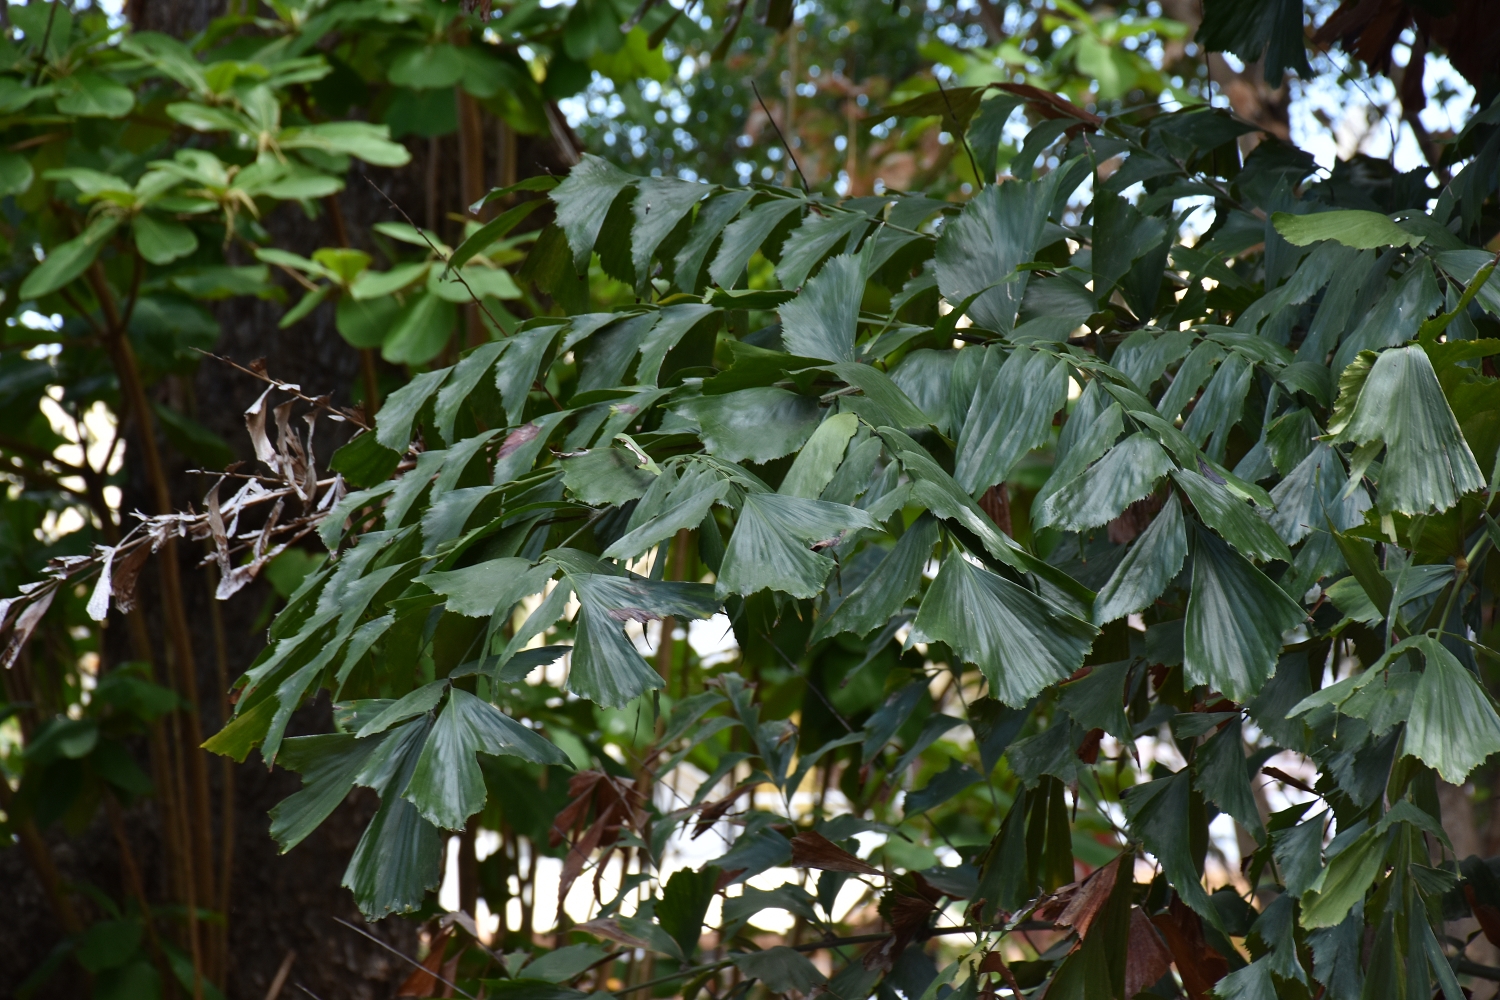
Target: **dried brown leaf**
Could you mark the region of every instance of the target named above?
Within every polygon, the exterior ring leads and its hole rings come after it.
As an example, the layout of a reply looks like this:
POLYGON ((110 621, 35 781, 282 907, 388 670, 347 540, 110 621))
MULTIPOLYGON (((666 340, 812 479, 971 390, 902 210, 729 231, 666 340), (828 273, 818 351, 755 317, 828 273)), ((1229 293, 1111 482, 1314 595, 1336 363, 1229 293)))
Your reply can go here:
POLYGON ((25 645, 51 605, 59 588, 56 584, 35 591, 31 601, 20 613, 10 631, 10 636, 0 654, 0 668, 10 668, 19 656, 25 645))
POLYGON ((274 471, 279 471, 277 453, 270 441, 266 430, 268 398, 275 388, 274 384, 267 388, 245 412, 247 430, 251 439, 256 458, 274 471))
POLYGON ((580 931, 613 941, 631 948, 641 948, 649 950, 652 946, 647 942, 623 930, 613 919, 597 919, 575 925, 572 929, 576 931, 580 931))
POLYGON ((1078 887, 1061 912, 1055 919, 1056 923, 1073 928, 1081 938, 1086 935, 1093 921, 1108 901, 1115 888, 1123 854, 1089 875, 1078 887))
POLYGON ((878 876, 882 875, 881 871, 842 848, 815 831, 803 831, 791 839, 792 852, 791 865, 797 867, 878 876))
POLYGON ((1172 955, 1151 921, 1139 907, 1131 908, 1125 978, 1125 996, 1133 997, 1154 985, 1169 971, 1172 955))
POLYGON ((1215 984, 1229 972, 1227 960, 1205 942, 1200 917, 1174 895, 1168 911, 1153 917, 1151 921, 1166 943, 1190 1000, 1208 1000, 1215 984))
POLYGON ((112 590, 115 606, 122 614, 129 614, 136 609, 137 586, 141 572, 151 552, 150 546, 143 544, 136 544, 123 555, 116 558, 112 575, 112 590))
POLYGON ((396 992, 396 997, 431 997, 437 994, 439 984, 438 975, 442 974, 443 957, 452 930, 443 930, 433 941, 428 957, 402 983, 396 992))
POLYGON ((497 459, 506 457, 528 442, 536 438, 542 428, 537 424, 533 422, 522 425, 508 434, 502 443, 497 454, 497 459))

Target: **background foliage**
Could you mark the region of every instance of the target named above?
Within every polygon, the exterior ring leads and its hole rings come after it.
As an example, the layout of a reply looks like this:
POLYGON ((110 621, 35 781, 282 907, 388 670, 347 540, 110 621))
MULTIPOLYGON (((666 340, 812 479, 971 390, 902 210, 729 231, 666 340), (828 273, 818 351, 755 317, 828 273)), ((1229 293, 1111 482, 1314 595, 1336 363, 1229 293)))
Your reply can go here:
POLYGON ((1492 412, 1494 110, 1446 136, 1423 124, 1422 106, 1465 79, 1488 108, 1494 68, 1464 40, 1486 30, 1482 13, 1398 9, 1395 35, 1348 9, 1270 7, 1246 21, 1233 5, 711 8, 520 5, 497 10, 389 1, 240 9, 179 38, 57 3, 10 7, 0 177, 8 212, 3 391, 7 476, 4 819, 59 925, 23 987, 127 996, 286 988, 295 955, 237 979, 235 941, 277 904, 236 894, 236 852, 265 839, 264 809, 236 810, 236 767, 254 754, 304 783, 271 811, 270 835, 292 861, 343 828, 334 866, 367 920, 403 912, 424 919, 420 952, 392 920, 380 932, 421 959, 403 994, 828 992, 1262 995, 1454 992, 1500 977, 1485 923, 1499 901, 1464 783, 1500 744, 1489 681, 1492 412), (1406 173, 1359 153, 1325 170, 1290 143, 1289 90, 1317 82, 1303 27, 1389 76, 1393 102, 1425 164, 1406 173), (246 308, 336 346, 347 380, 241 364, 250 460, 222 477, 240 407, 200 395, 202 356, 246 308), (55 842, 107 837, 103 880, 60 867, 55 842), (249 609, 229 626, 204 590, 249 609), (571 172, 523 178, 554 156, 571 172), (1428 50, 1448 77, 1424 86, 1428 50), (1238 116, 1200 103, 1218 89, 1238 116))

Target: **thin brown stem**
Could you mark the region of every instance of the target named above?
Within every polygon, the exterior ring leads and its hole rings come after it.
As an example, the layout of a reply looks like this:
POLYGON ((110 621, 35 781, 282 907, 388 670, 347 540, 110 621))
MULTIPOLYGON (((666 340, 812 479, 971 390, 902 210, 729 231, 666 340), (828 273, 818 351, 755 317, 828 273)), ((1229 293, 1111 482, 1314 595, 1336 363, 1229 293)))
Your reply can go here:
POLYGON ((120 854, 121 867, 127 889, 136 900, 141 912, 141 919, 145 930, 153 964, 157 966, 163 984, 171 984, 174 979, 162 948, 138 865, 125 828, 123 812, 117 799, 112 791, 107 791, 103 797, 110 826, 120 854))
MULTIPOLYGON (((202 959, 198 940, 197 899, 210 900, 214 897, 209 861, 211 857, 207 775, 203 752, 198 749, 203 741, 198 715, 199 705, 195 660, 186 619, 185 606, 174 538, 169 533, 162 547, 163 558, 158 562, 163 611, 178 692, 188 703, 187 711, 177 713, 179 745, 191 779, 193 820, 183 842, 195 877, 189 881, 187 898, 190 951, 193 959, 195 1000, 202 1000, 202 959)), ((106 344, 122 390, 135 417, 143 462, 158 513, 169 514, 173 509, 165 472, 156 442, 150 406, 135 358, 102 268, 96 261, 87 272, 106 321, 106 344)))
MULTIPOLYGON (((213 929, 215 960, 215 968, 221 979, 228 972, 228 925, 231 897, 236 821, 235 778, 232 759, 226 756, 220 758, 220 805, 218 887, 217 909, 223 918, 213 929)), ((228 723, 232 710, 229 700, 229 673, 226 635, 219 600, 211 599, 208 603, 214 643, 216 675, 221 726, 228 723)), ((211 563, 206 569, 209 593, 217 592, 219 570, 211 563)))

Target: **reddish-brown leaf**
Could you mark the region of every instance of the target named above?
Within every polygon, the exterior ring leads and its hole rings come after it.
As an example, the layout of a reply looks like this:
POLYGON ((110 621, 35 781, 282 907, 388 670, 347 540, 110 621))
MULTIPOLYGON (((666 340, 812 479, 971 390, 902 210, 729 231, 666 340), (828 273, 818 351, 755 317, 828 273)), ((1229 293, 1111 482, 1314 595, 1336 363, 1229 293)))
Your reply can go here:
POLYGON ((444 954, 452 930, 445 929, 434 939, 428 957, 400 985, 396 993, 397 997, 431 997, 437 995, 439 984, 438 975, 442 975, 444 954))
POLYGON ((1101 728, 1094 728, 1086 734, 1076 753, 1081 762, 1091 766, 1097 763, 1101 743, 1104 732, 1101 728))
POLYGON ((998 89, 1008 92, 1024 99, 1039 114, 1046 118, 1070 118, 1096 127, 1104 122, 1102 118, 1077 106, 1055 94, 1028 84, 1010 83, 995 84, 998 89))
POLYGON ((763 782, 757 781, 749 781, 733 791, 719 801, 703 805, 691 838, 696 839, 711 828, 733 805, 742 796, 763 782))
POLYGON ((531 422, 519 427, 506 436, 497 453, 497 458, 504 458, 528 442, 536 438, 541 429, 538 424, 531 422))
POLYGON ((1228 973, 1228 963, 1221 954, 1207 944, 1204 938, 1200 918, 1178 898, 1174 896, 1168 911, 1152 918, 1152 923, 1164 939, 1191 1000, 1207 1000, 1215 984, 1228 973))
POLYGON ((115 606, 123 614, 130 614, 136 608, 136 589, 140 574, 151 551, 150 546, 146 544, 137 544, 122 555, 118 555, 112 568, 111 585, 115 606))
POLYGON ((1479 901, 1471 885, 1465 884, 1463 888, 1466 899, 1486 938, 1492 943, 1500 944, 1500 908, 1479 901))
POLYGON ((1072 895, 1066 906, 1055 919, 1057 923, 1074 929, 1081 938, 1086 935, 1095 918, 1108 901, 1115 888, 1123 854, 1089 875, 1072 895))
POLYGON ((1155 984, 1169 971, 1172 955, 1148 917, 1139 907, 1132 907, 1131 911, 1125 979, 1125 996, 1132 997, 1155 984))
POLYGON ((832 842, 815 831, 803 831, 791 840, 792 854, 791 865, 797 867, 879 876, 883 873, 832 842))

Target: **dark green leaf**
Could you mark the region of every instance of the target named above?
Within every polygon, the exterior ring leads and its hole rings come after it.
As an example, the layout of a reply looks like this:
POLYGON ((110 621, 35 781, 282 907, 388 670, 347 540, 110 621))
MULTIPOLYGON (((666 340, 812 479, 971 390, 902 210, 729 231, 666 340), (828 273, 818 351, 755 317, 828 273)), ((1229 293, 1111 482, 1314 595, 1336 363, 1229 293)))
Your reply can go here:
POLYGON ((1171 461, 1161 447, 1146 432, 1137 432, 1113 447, 1097 462, 1073 478, 1061 484, 1041 502, 1034 517, 1037 526, 1054 526, 1070 530, 1084 530, 1102 525, 1115 518, 1130 504, 1149 495, 1159 480, 1174 469, 1171 461))
POLYGON ((620 708, 644 692, 662 686, 661 678, 644 659, 624 632, 623 624, 628 621, 643 623, 669 615, 685 618, 709 618, 721 607, 707 584, 666 583, 606 575, 569 573, 580 603, 577 632, 568 683, 570 690, 601 705, 620 708))
POLYGON ((860 307, 867 278, 866 270, 867 258, 864 254, 858 256, 840 255, 829 260, 816 276, 807 282, 795 299, 779 308, 783 326, 782 337, 787 349, 796 354, 835 362, 852 361, 860 307))
POLYGON ((1473 770, 1500 749, 1500 719, 1489 697, 1470 671, 1439 641, 1423 636, 1409 641, 1422 651, 1426 665, 1412 699, 1404 750, 1433 768, 1449 783, 1462 784, 1473 770))
POLYGON ((1065 363, 1043 352, 1015 349, 1007 359, 997 347, 987 349, 978 387, 957 443, 954 478, 968 493, 978 495, 988 487, 1005 481, 1017 462, 1030 451, 1043 445, 1050 437, 1053 416, 1066 403, 1067 375, 1065 363))
POLYGON ((1337 430, 1337 439, 1363 445, 1380 440, 1386 447, 1376 503, 1381 510, 1415 514, 1452 507, 1462 494, 1483 488, 1486 484, 1442 391, 1426 353, 1418 345, 1381 352, 1362 380, 1346 388, 1341 378, 1339 408, 1349 413, 1347 425, 1337 430), (1346 394, 1358 394, 1351 411, 1347 409, 1346 394))
POLYGON ((1193 765, 1196 782, 1204 797, 1237 820, 1247 830, 1259 836, 1262 826, 1251 787, 1240 722, 1236 716, 1200 747, 1195 755, 1193 765))
POLYGON ((991 696, 1008 705, 1020 707, 1043 689, 1069 676, 1081 664, 1097 631, 1093 626, 1056 609, 1036 595, 1010 581, 973 565, 964 555, 954 550, 944 561, 938 575, 925 596, 913 626, 912 641, 944 641, 967 662, 981 668, 988 682, 991 696))
POLYGON ((808 995, 817 987, 827 982, 826 978, 804 955, 786 946, 775 946, 763 951, 731 955, 731 961, 749 979, 759 979, 773 994, 797 993, 808 995))
POLYGON ((343 878, 343 885, 350 889, 367 920, 416 909, 441 880, 442 832, 422 818, 415 806, 402 796, 415 768, 431 724, 426 718, 414 721, 392 735, 356 779, 359 784, 374 788, 380 795, 382 804, 357 844, 343 878))
POLYGON ((40 298, 66 286, 82 274, 95 259, 105 243, 122 221, 119 216, 99 215, 82 234, 52 249, 41 263, 26 276, 19 293, 22 299, 40 298))
POLYGON ((710 864, 699 871, 684 869, 675 872, 665 884, 662 898, 656 909, 656 917, 659 924, 677 944, 685 958, 691 960, 696 953, 705 915, 716 892, 720 869, 710 864))
POLYGON ((933 547, 938 539, 938 523, 929 515, 925 515, 907 529, 890 553, 870 575, 842 601, 832 614, 820 620, 813 634, 812 642, 847 631, 862 637, 885 624, 900 611, 919 588, 923 570, 931 557, 933 547))
POLYGON ((1131 672, 1132 663, 1128 660, 1093 666, 1085 677, 1066 684, 1060 688, 1059 705, 1086 730, 1099 728, 1124 741, 1132 741, 1134 734, 1125 712, 1127 678, 1131 672))
POLYGON ((631 232, 631 247, 638 285, 643 284, 651 275, 653 257, 661 244, 678 224, 711 189, 706 185, 669 178, 644 178, 639 182, 637 195, 633 204, 634 221, 631 232))
POLYGON ((806 281, 808 276, 823 258, 843 241, 845 254, 851 254, 871 220, 863 212, 837 211, 824 214, 809 214, 789 237, 781 250, 781 258, 776 268, 777 279, 784 288, 799 289, 806 281))
POLYGON ((878 526, 863 510, 839 504, 773 494, 747 494, 733 534, 729 540, 715 590, 721 598, 730 594, 750 595, 767 588, 805 598, 817 596, 833 566, 833 560, 808 546, 827 546, 852 531, 863 529, 878 530, 878 526))
POLYGON ((818 426, 821 411, 815 399, 773 387, 747 389, 720 395, 703 396, 681 404, 681 410, 701 425, 705 447, 710 453, 726 461, 766 462, 797 450, 803 446, 818 426))
POLYGON ((1015 270, 1019 265, 1031 261, 1039 246, 1053 199, 1055 172, 1039 182, 989 185, 966 205, 960 215, 946 223, 936 246, 936 273, 940 289, 950 303, 959 303, 979 293, 967 310, 978 326, 1004 333, 1011 331, 1027 286, 1028 272, 1015 270))
POLYGON ((1125 797, 1124 806, 1131 830, 1160 862, 1165 875, 1182 900, 1209 923, 1218 928, 1222 922, 1203 888, 1192 855, 1188 818, 1191 811, 1192 788, 1189 770, 1185 768, 1170 777, 1162 778, 1131 788, 1125 797))
POLYGON ((462 829, 467 819, 485 805, 485 786, 475 754, 513 755, 532 762, 561 765, 569 763, 566 755, 543 737, 510 718, 491 705, 458 688, 449 689, 448 703, 433 725, 403 795, 416 806, 423 818, 437 827, 455 830, 462 829))
POLYGON ((1180 571, 1187 554, 1188 542, 1180 503, 1175 493, 1167 499, 1162 509, 1116 567, 1110 578, 1099 592, 1094 608, 1094 622, 1101 625, 1146 608, 1160 596, 1180 571))
POLYGON ((1187 496, 1201 519, 1240 552, 1248 557, 1266 561, 1291 561, 1291 552, 1267 522, 1226 488, 1193 471, 1179 470, 1173 472, 1173 478, 1187 496))
POLYGON ((806 203, 797 198, 772 198, 745 212, 724 230, 719 250, 709 270, 709 275, 714 284, 726 289, 734 288, 750 259, 787 216, 802 209, 806 203))
POLYGON ((569 492, 590 505, 621 505, 643 495, 654 477, 651 472, 639 467, 637 458, 622 447, 597 447, 583 453, 564 459, 561 463, 564 483, 569 492))
POLYGON ((628 186, 636 182, 635 178, 607 161, 586 152, 580 161, 569 173, 567 178, 548 194, 557 207, 556 221, 566 235, 574 256, 574 267, 580 273, 584 273, 607 214, 616 197, 628 186))
POLYGON ((1273 672, 1281 646, 1281 635, 1304 620, 1305 612, 1259 570, 1210 533, 1200 529, 1193 532, 1193 563, 1191 588, 1186 615, 1184 670, 1193 684, 1204 684, 1240 702, 1252 698, 1273 672))

